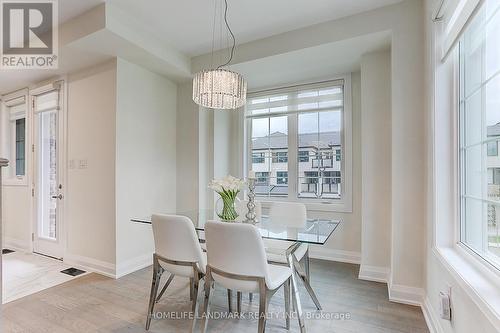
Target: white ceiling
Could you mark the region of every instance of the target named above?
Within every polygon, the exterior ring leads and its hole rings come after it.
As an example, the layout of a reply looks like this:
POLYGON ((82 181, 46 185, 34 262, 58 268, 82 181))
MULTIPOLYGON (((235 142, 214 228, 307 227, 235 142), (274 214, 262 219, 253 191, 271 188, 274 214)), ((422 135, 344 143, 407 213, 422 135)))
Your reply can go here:
MULTIPOLYGON (((254 0, 228 0, 228 20, 239 44, 263 38, 315 24, 356 14, 402 1, 400 0, 254 0)), ((212 47, 212 34, 214 6, 215 1, 219 7, 224 0, 109 0, 107 1, 136 16, 139 21, 147 23, 152 33, 162 40, 182 52, 190 56, 194 56, 210 52, 212 47)), ((217 30, 216 35, 220 37, 221 33, 217 30)))
POLYGON ((104 2, 104 0, 58 0, 59 12, 59 23, 63 23, 83 13, 104 2))
POLYGON ((359 71, 362 54, 383 50, 390 49, 391 41, 390 31, 364 35, 359 37, 326 44, 268 57, 262 58, 256 60, 238 64, 230 67, 243 75, 247 81, 250 91, 278 87, 293 82, 297 83, 311 81, 319 81, 333 79, 335 75, 359 71))

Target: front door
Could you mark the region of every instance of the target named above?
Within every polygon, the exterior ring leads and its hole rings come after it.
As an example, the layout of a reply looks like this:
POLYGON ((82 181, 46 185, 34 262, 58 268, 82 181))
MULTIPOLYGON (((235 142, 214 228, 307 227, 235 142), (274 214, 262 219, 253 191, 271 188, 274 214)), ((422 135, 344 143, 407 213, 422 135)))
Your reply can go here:
POLYGON ((63 114, 60 105, 61 100, 60 89, 46 91, 32 97, 32 101, 34 125, 34 143, 33 147, 34 159, 34 181, 33 185, 35 221, 33 239, 33 246, 34 252, 60 259, 63 257, 63 248, 62 211, 64 200, 64 186, 61 175, 62 158, 62 141, 64 130, 63 114))

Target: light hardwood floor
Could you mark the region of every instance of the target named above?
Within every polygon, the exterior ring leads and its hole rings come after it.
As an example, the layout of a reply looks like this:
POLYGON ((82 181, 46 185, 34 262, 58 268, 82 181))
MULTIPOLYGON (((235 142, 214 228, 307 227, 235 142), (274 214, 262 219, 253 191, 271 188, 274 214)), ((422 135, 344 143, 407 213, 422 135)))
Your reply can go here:
MULTIPOLYGON (((2 309, 0 331, 5 333, 16 332, 52 333, 63 332, 111 332, 120 333, 145 332, 144 328, 151 278, 151 267, 116 280, 93 274, 87 275, 57 286, 6 304, 2 309)), ((368 332, 372 333, 385 332, 428 332, 421 310, 415 307, 393 303, 388 301, 386 284, 357 280, 359 265, 312 260, 311 265, 312 284, 324 308, 323 313, 348 313, 351 319, 341 320, 311 319, 306 320, 307 332, 368 332)), ((188 279, 175 278, 155 310, 164 313, 174 312, 178 314, 190 310, 188 279)), ((252 319, 233 319, 209 320, 208 332, 257 332, 257 321, 252 319)), ((153 319, 150 332, 189 332, 191 321, 188 319, 153 319)), ((226 292, 218 287, 211 303, 211 310, 224 314, 227 310, 226 292)), ((268 319, 266 332, 286 332, 283 318, 268 319)), ((279 313, 283 308, 283 294, 280 290, 273 298, 270 305, 270 312, 279 313)), ((304 312, 317 315, 314 305, 305 291, 301 290, 304 312)), ((257 296, 251 304, 246 296, 243 301, 243 312, 257 311, 258 306, 257 296)), ((298 332, 297 320, 292 319, 291 332, 298 332)))

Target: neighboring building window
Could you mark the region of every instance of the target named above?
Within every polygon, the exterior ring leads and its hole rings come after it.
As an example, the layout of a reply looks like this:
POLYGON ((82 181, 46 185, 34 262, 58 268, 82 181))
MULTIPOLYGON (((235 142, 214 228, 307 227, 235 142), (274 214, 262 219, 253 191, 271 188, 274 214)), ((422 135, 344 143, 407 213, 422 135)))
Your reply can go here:
POLYGON ((305 150, 301 150, 298 152, 298 156, 299 162, 309 162, 309 151, 305 150))
POLYGON ((273 163, 287 163, 288 161, 288 153, 286 152, 273 152, 272 154, 273 158, 273 160, 272 158, 273 163))
POLYGON ((487 156, 498 156, 498 141, 494 141, 492 142, 488 142, 487 145, 487 156))
POLYGON ((288 172, 282 172, 278 171, 277 174, 277 184, 288 184, 288 172))
POLYGON ((487 5, 483 5, 468 26, 460 40, 460 73, 459 77, 460 97, 460 165, 461 183, 460 206, 461 210, 460 227, 460 241, 481 257, 500 269, 500 160, 497 156, 498 152, 497 140, 500 136, 500 101, 498 97, 500 89, 500 63, 498 59, 498 28, 500 24, 500 10, 490 10, 487 5))
POLYGON ((342 163, 343 140, 344 130, 343 126, 344 100, 344 79, 319 84, 301 85, 249 95, 246 108, 247 125, 251 128, 247 132, 252 136, 245 141, 249 143, 250 161, 248 168, 256 172, 269 172, 270 178, 268 196, 284 196, 293 195, 292 198, 342 199, 341 187, 344 163, 342 163), (293 161, 288 158, 292 151, 298 155, 293 161), (256 154, 266 150, 264 161, 256 154), (324 177, 320 175, 334 175, 336 183, 332 181, 333 177, 324 177), (288 188, 293 189, 294 193, 288 193, 288 188))
POLYGON ((253 153, 252 156, 252 163, 264 163, 265 161, 265 153, 261 152, 262 153, 253 153))
POLYGON ((256 172, 256 184, 259 185, 264 185, 268 186, 269 184, 269 172, 256 172))

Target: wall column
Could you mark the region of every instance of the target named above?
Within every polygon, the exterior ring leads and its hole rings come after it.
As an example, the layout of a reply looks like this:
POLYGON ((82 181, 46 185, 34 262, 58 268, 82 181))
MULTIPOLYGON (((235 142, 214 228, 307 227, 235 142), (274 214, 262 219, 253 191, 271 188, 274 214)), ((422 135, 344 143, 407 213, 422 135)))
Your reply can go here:
MULTIPOLYGON (((2 194, 1 196, 2 188, 2 168, 8 166, 8 160, 0 158, 0 250, 4 249, 3 248, 2 241, 2 194)), ((1 309, 2 299, 2 255, 0 252, 0 307, 1 309)))

